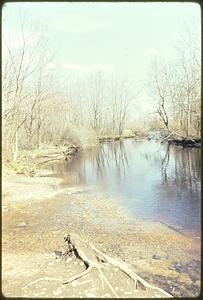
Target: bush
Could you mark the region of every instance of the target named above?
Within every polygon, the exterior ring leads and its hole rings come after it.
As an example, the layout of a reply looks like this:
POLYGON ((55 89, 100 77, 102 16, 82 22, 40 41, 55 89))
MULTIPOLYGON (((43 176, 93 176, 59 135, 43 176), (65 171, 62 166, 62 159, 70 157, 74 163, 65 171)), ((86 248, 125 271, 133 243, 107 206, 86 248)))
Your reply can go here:
POLYGON ((12 161, 10 165, 13 170, 18 174, 24 174, 26 170, 26 166, 24 162, 20 161, 12 161))

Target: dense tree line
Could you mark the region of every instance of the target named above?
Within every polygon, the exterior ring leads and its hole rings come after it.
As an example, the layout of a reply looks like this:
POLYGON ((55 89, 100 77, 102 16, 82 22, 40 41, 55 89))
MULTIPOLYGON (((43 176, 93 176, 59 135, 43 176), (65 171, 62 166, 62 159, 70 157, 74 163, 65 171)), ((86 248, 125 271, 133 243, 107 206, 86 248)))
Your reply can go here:
POLYGON ((92 74, 85 80, 79 80, 75 82, 68 81, 61 90, 55 84, 57 80, 47 66, 52 62, 53 57, 50 53, 48 45, 48 41, 43 34, 44 30, 40 29, 41 35, 33 33, 32 36, 25 36, 25 24, 22 22, 20 29, 20 45, 17 49, 13 43, 9 44, 5 36, 3 39, 3 104, 2 108, 3 132, 3 149, 6 154, 12 156, 15 161, 18 157, 19 148, 25 148, 30 149, 39 147, 41 143, 65 143, 74 138, 79 142, 83 139, 83 135, 90 135, 96 139, 106 134, 122 135, 128 115, 129 98, 128 94, 129 92, 124 82, 112 82, 112 86, 108 86, 101 72, 96 72, 92 74))
MULTIPOLYGON (((23 21, 19 28, 19 47, 7 41, 7 36, 3 36, 2 85, 3 99, 2 104, 3 142, 3 153, 17 161, 19 149, 29 149, 38 148, 42 144, 66 143, 70 141, 81 143, 90 143, 87 138, 96 140, 104 135, 117 136, 122 136, 125 129, 138 126, 135 119, 130 125, 129 117, 131 110, 136 108, 136 98, 130 88, 128 80, 115 78, 107 81, 103 73, 96 71, 85 78, 76 80, 67 80, 61 89, 56 83, 59 79, 49 67, 53 60, 53 56, 49 48, 49 41, 44 33, 48 31, 40 27, 30 35, 26 35, 25 25, 23 21)), ((200 41, 193 35, 194 41, 191 40, 191 35, 186 35, 190 38, 184 41, 173 60, 164 64, 157 63, 153 65, 151 76, 153 87, 153 96, 157 102, 156 113, 159 117, 159 121, 153 122, 153 128, 162 124, 169 132, 175 131, 184 136, 200 136, 200 41)))

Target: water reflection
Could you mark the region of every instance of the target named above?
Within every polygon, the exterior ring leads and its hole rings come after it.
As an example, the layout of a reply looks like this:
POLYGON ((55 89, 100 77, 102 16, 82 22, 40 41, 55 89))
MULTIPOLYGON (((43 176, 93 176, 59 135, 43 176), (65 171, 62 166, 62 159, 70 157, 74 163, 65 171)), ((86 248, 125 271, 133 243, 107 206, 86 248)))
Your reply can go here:
POLYGON ((162 177, 164 180, 166 185, 168 186, 168 176, 167 172, 170 158, 170 153, 169 151, 170 145, 168 144, 167 143, 166 152, 162 160, 161 165, 161 171, 162 177))
POLYGON ((76 160, 75 158, 72 160, 68 162, 64 161, 59 161, 47 164, 47 168, 51 170, 53 172, 52 176, 55 177, 59 177, 63 179, 65 185, 70 184, 72 184, 77 185, 82 183, 86 183, 86 175, 84 171, 86 171, 82 168, 83 164, 83 157, 78 155, 76 160))
POLYGON ((93 165, 93 167, 96 171, 96 175, 98 179, 104 179, 104 176, 106 176, 107 170, 111 168, 116 170, 115 171, 117 180, 117 182, 119 182, 125 178, 127 169, 128 167, 128 159, 125 147, 125 143, 123 141, 119 141, 121 142, 107 144, 103 145, 99 150, 95 156, 92 156, 91 160, 93 165))
POLYGON ((164 183, 168 186, 178 186, 184 189, 184 188, 188 190, 191 194, 199 190, 200 178, 200 149, 196 149, 184 148, 171 145, 167 146, 166 154, 162 162, 162 178, 164 183), (170 163, 173 164, 174 167, 171 166, 170 163))
POLYGON ((155 141, 136 141, 131 139, 112 143, 106 143, 82 156, 77 156, 68 164, 64 162, 54 163, 50 165, 54 174, 64 178, 64 184, 85 184, 104 191, 108 193, 113 197, 123 206, 130 210, 133 215, 155 220, 163 221, 169 224, 175 224, 186 230, 194 230, 200 233, 200 149, 183 148, 178 146, 173 145, 161 144, 155 141))

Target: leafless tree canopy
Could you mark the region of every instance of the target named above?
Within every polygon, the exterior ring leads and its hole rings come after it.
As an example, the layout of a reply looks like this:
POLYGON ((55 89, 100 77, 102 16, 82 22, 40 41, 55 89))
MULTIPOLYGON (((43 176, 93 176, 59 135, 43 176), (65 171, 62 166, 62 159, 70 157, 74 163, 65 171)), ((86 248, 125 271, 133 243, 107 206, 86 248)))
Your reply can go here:
MULTIPOLYGON (((127 80, 114 79, 107 81, 101 72, 96 72, 84 80, 71 81, 71 79, 66 81, 63 88, 59 89, 56 84, 57 80, 54 73, 47 66, 54 61, 54 57, 50 50, 47 35, 48 29, 38 28, 34 30, 32 35, 26 35, 24 18, 22 19, 18 38, 19 42, 18 48, 10 42, 3 32, 3 47, 2 84, 3 90, 2 114, 3 126, 3 145, 6 155, 12 156, 15 161, 18 157, 19 149, 28 148, 37 148, 43 143, 65 143, 73 138, 79 142, 86 136, 90 135, 96 139, 105 136, 123 136, 124 130, 137 125, 136 120, 129 122, 130 113, 132 109, 136 110, 136 97, 133 97, 127 80)), ((173 60, 167 64, 158 62, 156 66, 152 68, 151 79, 154 88, 152 96, 157 101, 156 113, 159 117, 159 125, 162 124, 169 132, 174 130, 184 136, 200 136, 200 43, 196 37, 187 31, 181 43, 173 60)))
POLYGON ((168 131, 177 131, 184 136, 188 137, 191 136, 200 136, 200 107, 201 103, 200 94, 201 87, 200 83, 201 79, 201 67, 200 44, 200 38, 199 43, 197 35, 190 32, 185 32, 186 37, 180 41, 180 45, 176 50, 176 58, 167 65, 162 64, 153 65, 152 70, 152 75, 156 98, 157 100, 157 112, 163 124, 168 131))

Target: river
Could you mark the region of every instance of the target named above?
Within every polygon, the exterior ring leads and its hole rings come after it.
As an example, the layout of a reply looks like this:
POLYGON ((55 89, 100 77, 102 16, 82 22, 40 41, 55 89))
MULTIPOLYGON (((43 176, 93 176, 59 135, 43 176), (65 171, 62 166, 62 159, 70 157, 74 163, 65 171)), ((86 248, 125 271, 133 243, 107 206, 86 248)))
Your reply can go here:
POLYGON ((195 237, 200 238, 200 206, 201 198, 200 175, 200 149, 194 148, 184 148, 180 146, 164 144, 154 140, 144 140, 126 139, 122 141, 103 143, 98 148, 88 151, 73 158, 71 162, 60 161, 49 164, 49 168, 53 170, 53 176, 63 178, 63 184, 71 186, 80 185, 84 185, 96 191, 104 192, 110 196, 118 202, 119 206, 128 211, 133 218, 145 219, 162 222, 177 230, 195 237))

